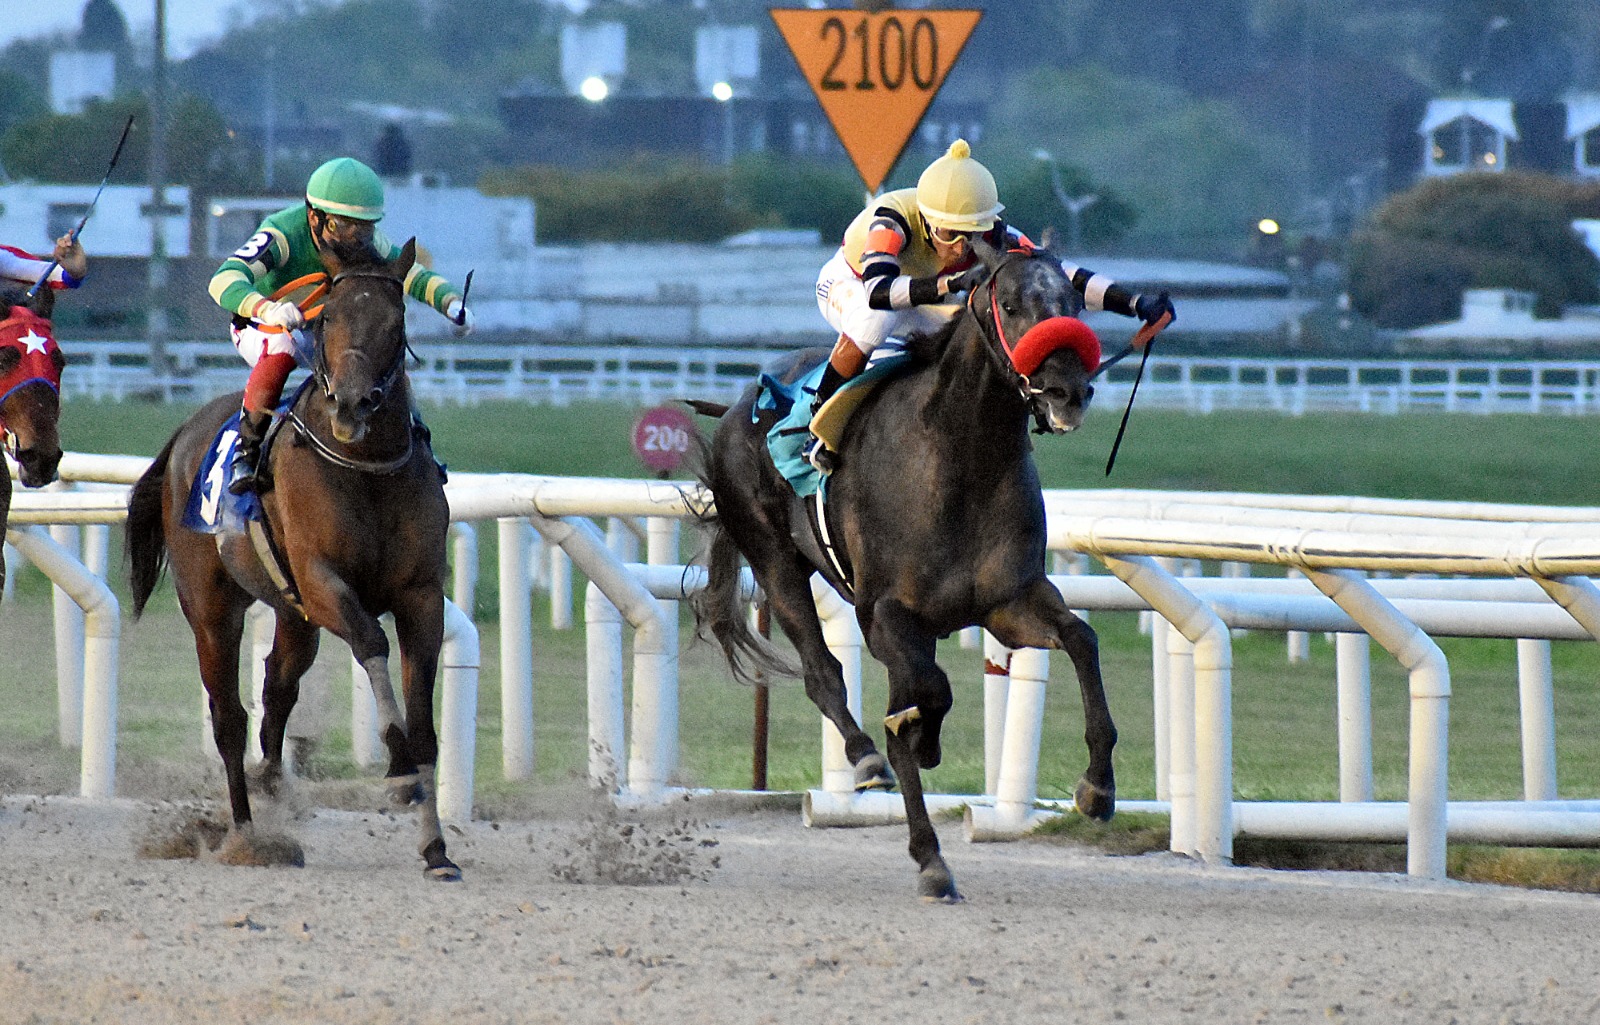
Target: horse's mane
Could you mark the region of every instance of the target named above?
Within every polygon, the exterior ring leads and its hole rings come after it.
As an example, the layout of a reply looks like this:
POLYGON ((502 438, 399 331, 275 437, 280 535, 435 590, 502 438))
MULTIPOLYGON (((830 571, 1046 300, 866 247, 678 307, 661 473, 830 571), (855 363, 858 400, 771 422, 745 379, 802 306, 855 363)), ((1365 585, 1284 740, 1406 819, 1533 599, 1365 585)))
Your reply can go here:
POLYGON ((28 308, 41 317, 49 320, 53 312, 55 297, 52 288, 43 288, 30 300, 27 296, 29 286, 18 283, 0 283, 0 320, 5 318, 13 306, 22 306, 28 308))
POLYGON ((324 266, 328 267, 330 263, 342 270, 367 269, 386 265, 386 261, 370 241, 339 240, 335 239, 324 243, 322 249, 324 256, 324 266))

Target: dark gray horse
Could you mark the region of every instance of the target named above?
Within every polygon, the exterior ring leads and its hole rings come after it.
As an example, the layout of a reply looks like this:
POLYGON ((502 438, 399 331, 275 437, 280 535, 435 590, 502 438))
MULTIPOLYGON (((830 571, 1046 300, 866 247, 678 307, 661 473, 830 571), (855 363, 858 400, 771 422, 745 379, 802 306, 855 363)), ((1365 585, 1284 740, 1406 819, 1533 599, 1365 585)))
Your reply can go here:
MULTIPOLYGON (((701 627, 716 636, 737 676, 782 666, 750 631, 737 596, 739 557, 748 561, 778 621, 800 655, 807 694, 842 733, 860 790, 893 784, 873 743, 849 714, 840 664, 827 649, 808 583, 815 570, 853 601, 868 649, 888 670, 887 758, 900 781, 923 899, 960 900, 925 807, 919 770, 939 765, 941 724, 953 701, 948 677, 935 661, 936 639, 979 624, 1008 646, 1062 649, 1073 659, 1084 705, 1090 765, 1075 789, 1076 806, 1088 816, 1108 820, 1115 810, 1112 750, 1117 736, 1103 692, 1095 632, 1070 612, 1045 575, 1046 517, 1028 435, 1030 414, 1043 430, 1060 433, 1079 427, 1093 393, 1089 380, 1099 360, 1098 341, 1073 315, 1082 302, 1056 260, 1041 250, 1001 253, 979 242, 977 249, 991 273, 952 324, 935 336, 911 340, 925 364, 867 397, 851 421, 825 501, 828 530, 852 579, 841 581, 807 527, 794 492, 776 470, 765 442, 774 414, 752 415, 755 387, 726 411, 710 445, 702 478, 716 499, 707 588, 695 606, 701 627)), ((827 354, 820 349, 789 358, 777 374, 794 381, 827 354)))

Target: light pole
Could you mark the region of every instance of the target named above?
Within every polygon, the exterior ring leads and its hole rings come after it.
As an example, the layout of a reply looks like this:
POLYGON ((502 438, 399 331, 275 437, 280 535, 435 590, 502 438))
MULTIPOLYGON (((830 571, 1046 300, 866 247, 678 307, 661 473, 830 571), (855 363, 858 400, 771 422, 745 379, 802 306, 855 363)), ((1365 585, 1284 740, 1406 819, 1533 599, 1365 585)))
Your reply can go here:
POLYGON ((1081 248, 1081 215, 1083 211, 1097 201, 1101 197, 1094 193, 1079 196, 1068 195, 1062 182, 1057 164, 1049 151, 1041 149, 1034 152, 1035 158, 1046 164, 1050 177, 1052 191, 1058 202, 1068 212, 1068 251, 1075 253, 1081 248))
POLYGON ((151 249, 147 270, 147 314, 146 335, 151 369, 162 379, 168 378, 171 368, 164 344, 170 327, 168 313, 168 272, 165 233, 167 207, 165 195, 167 118, 166 55, 166 0, 155 0, 153 72, 150 102, 150 136, 148 164, 148 180, 150 200, 147 210, 151 229, 151 249))
POLYGON ((717 81, 712 88, 712 95, 722 109, 722 163, 726 166, 733 162, 735 151, 733 111, 733 100, 735 93, 731 84, 726 81, 717 81))

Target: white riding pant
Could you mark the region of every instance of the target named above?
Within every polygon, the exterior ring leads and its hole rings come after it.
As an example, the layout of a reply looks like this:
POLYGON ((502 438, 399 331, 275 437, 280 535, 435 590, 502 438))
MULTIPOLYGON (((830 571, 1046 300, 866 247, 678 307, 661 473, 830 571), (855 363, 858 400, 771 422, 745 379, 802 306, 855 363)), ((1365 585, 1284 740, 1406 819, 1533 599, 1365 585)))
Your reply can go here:
POLYGON ((870 307, 866 286, 850 265, 842 248, 821 268, 816 285, 818 305, 827 322, 838 332, 850 338, 863 353, 869 354, 889 337, 903 337, 912 333, 936 331, 959 313, 962 307, 960 303, 917 306, 896 310, 881 310, 870 307))
POLYGON ((309 369, 313 356, 313 341, 309 329, 299 329, 291 331, 265 331, 252 322, 243 327, 230 324, 230 331, 233 343, 240 356, 253 368, 265 354, 287 354, 294 357, 298 366, 309 369))

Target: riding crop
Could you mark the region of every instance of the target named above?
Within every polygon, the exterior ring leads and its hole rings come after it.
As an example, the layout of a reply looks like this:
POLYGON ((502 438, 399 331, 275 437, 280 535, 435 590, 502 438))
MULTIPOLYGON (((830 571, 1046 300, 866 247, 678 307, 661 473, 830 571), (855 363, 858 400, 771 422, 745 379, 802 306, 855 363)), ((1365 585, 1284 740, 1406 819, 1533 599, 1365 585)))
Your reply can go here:
POLYGON ((1143 347, 1143 355, 1106 465, 1105 476, 1110 475, 1127 426, 1140 381, 1152 349, 1156 335, 1170 323, 1173 315, 1168 311, 1155 321, 1142 326, 1126 349, 1098 369, 1097 373, 1137 348, 1143 347))
MULTIPOLYGON (((107 170, 88 208, 76 226, 68 235, 69 243, 76 240, 85 226, 108 182, 127 140, 135 118, 131 114, 128 118, 107 170)), ((27 292, 27 299, 33 299, 58 265, 59 261, 52 259, 41 276, 27 292)))
POLYGON ((454 321, 458 327, 466 323, 467 298, 470 291, 474 270, 468 271, 464 282, 460 299, 460 309, 454 321))

